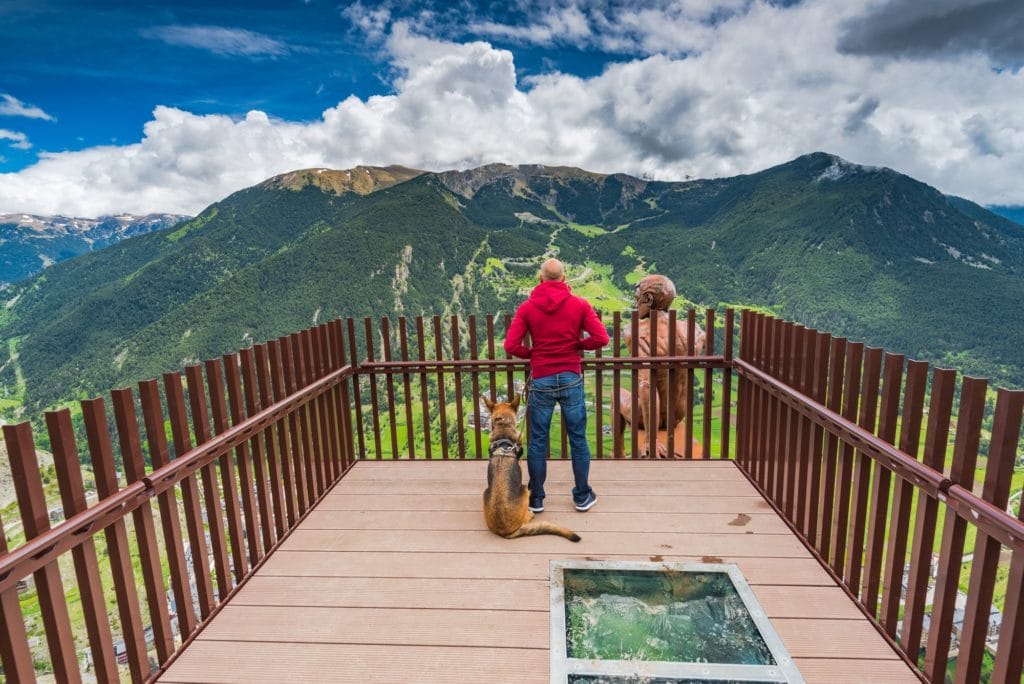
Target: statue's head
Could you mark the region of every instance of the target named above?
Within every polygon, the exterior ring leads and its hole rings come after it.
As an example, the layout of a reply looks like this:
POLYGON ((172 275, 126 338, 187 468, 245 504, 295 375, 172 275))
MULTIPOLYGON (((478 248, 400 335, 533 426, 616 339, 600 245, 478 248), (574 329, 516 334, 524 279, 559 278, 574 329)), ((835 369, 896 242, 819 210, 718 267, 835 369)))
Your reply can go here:
POLYGON ((635 306, 641 319, 649 316, 651 310, 667 311, 676 295, 676 290, 673 282, 668 278, 662 275, 649 275, 642 279, 636 287, 636 299, 635 306))

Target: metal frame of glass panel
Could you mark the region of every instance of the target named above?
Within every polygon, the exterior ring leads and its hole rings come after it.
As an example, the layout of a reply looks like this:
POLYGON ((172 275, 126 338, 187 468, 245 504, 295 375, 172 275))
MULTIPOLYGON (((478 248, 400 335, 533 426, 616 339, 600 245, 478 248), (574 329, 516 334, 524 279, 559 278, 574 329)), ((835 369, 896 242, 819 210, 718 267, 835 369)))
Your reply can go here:
POLYGON ((730 563, 681 563, 624 561, 552 560, 550 564, 550 680, 552 684, 566 684, 570 675, 595 676, 604 681, 638 684, 648 680, 698 682, 773 682, 804 683, 803 679, 738 567, 730 563), (589 659, 570 658, 567 653, 564 573, 566 569, 617 571, 720 573, 727 575, 775 661, 776 665, 761 665, 589 659))

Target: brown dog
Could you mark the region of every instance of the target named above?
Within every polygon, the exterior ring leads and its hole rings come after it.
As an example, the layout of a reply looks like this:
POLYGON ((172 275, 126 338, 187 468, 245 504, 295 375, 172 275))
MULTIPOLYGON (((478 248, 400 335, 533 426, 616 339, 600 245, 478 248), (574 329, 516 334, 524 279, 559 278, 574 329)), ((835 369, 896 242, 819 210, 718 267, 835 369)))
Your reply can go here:
POLYGON ((550 534, 561 536, 577 543, 581 538, 569 529, 547 522, 533 521, 534 513, 528 509, 529 491, 523 483, 519 457, 522 452, 521 436, 516 426, 516 418, 520 400, 517 395, 512 402, 492 402, 486 397, 481 397, 490 412, 491 427, 487 489, 483 492, 483 511, 487 526, 494 533, 509 539, 524 536, 550 534))

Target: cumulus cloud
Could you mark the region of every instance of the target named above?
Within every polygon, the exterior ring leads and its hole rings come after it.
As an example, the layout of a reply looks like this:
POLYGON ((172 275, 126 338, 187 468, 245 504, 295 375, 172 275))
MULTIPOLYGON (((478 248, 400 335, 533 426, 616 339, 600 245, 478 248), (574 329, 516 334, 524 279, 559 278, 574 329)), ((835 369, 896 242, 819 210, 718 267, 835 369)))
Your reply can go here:
POLYGON ((54 117, 47 113, 39 107, 26 104, 9 94, 4 93, 0 95, 0 116, 15 116, 52 121, 57 121, 54 117))
POLYGON ((231 192, 292 169, 398 163, 430 170, 466 168, 492 162, 568 164, 599 172, 623 172, 669 180, 751 173, 817 149, 863 164, 892 167, 951 193, 989 204, 1024 205, 1024 72, 993 69, 987 57, 974 51, 951 58, 867 56, 837 52, 836 44, 849 22, 863 13, 862 7, 843 0, 815 0, 788 6, 758 2, 701 24, 700 49, 686 54, 658 53, 609 65, 601 74, 588 78, 553 72, 517 81, 514 54, 483 41, 457 42, 428 37, 403 20, 389 23, 382 47, 396 76, 387 94, 346 98, 311 122, 280 121, 255 110, 242 119, 157 107, 136 144, 41 155, 40 162, 17 173, 0 174, 0 211, 94 215, 123 211, 195 213, 231 192))
POLYGON ((5 129, 0 129, 0 140, 6 140, 13 141, 8 143, 9 146, 18 149, 26 150, 31 148, 32 146, 25 134, 5 129))
POLYGON ((243 29, 201 25, 167 25, 152 28, 141 31, 144 37, 157 39, 170 45, 198 48, 225 56, 264 57, 276 57, 286 54, 289 50, 288 45, 268 36, 243 29))
POLYGON ((1024 3, 1016 0, 892 0, 850 19, 843 25, 838 47, 842 51, 860 55, 927 56, 953 55, 974 51, 986 54, 999 65, 1024 66, 1024 3))

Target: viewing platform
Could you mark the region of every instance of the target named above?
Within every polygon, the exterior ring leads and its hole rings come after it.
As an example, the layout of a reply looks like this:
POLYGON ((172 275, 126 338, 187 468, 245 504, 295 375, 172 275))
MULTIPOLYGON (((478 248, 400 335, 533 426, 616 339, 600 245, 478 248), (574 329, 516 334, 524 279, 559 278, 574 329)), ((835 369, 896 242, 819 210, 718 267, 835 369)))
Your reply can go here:
MULTIPOLYGON (((0 515, 0 653, 5 681, 251 682, 255 681, 550 682, 551 560, 735 563, 807 682, 932 681, 1020 683, 1024 651, 1024 519, 1009 497, 1020 446, 1024 391, 990 390, 986 382, 757 313, 702 314, 709 344, 701 355, 641 356, 621 343, 628 325, 636 340, 637 317, 612 314, 610 348, 582 360, 596 506, 584 514, 573 509, 565 433, 554 419, 544 519, 579 532, 580 543, 553 536, 504 539, 487 531, 482 511, 488 438, 481 398, 513 396, 526 378, 523 361, 499 357, 501 321, 494 317, 337 320, 147 381, 45 416, 45 440, 53 454, 53 470, 41 471, 36 449, 43 436, 29 423, 2 426, 18 502, 0 515), (688 410, 663 444, 629 422, 652 397, 635 391, 645 373, 663 373, 686 388, 688 410)), ((693 340, 696 312, 684 314, 687 337, 693 340)))

